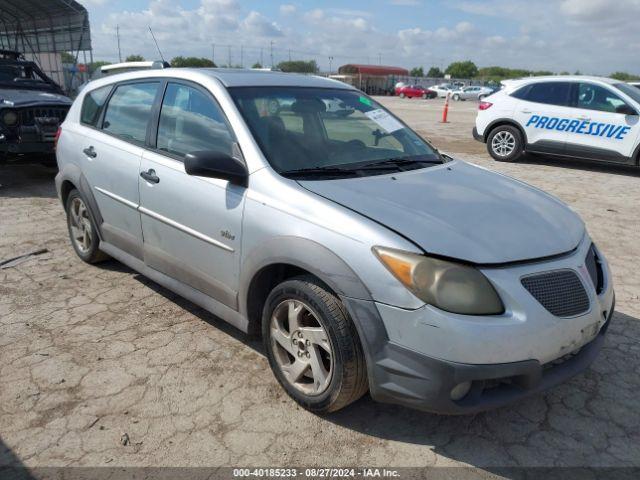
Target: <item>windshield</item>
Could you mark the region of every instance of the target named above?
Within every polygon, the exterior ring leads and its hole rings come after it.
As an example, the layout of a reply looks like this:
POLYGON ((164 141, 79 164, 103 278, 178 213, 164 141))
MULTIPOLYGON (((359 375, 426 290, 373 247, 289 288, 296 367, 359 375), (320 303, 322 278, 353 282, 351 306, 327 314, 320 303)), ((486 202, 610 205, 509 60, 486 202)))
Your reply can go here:
POLYGON ((229 89, 233 98, 272 167, 283 175, 303 169, 307 171, 330 167, 335 167, 333 174, 363 166, 379 165, 374 169, 369 167, 366 174, 388 173, 389 169, 405 169, 410 164, 422 169, 427 163, 441 163, 441 157, 433 148, 373 100, 358 91, 341 89, 266 87, 241 87, 229 89))
POLYGON ((636 102, 640 104, 640 89, 631 85, 624 83, 614 84, 614 87, 620 90, 628 96, 630 97, 636 102))

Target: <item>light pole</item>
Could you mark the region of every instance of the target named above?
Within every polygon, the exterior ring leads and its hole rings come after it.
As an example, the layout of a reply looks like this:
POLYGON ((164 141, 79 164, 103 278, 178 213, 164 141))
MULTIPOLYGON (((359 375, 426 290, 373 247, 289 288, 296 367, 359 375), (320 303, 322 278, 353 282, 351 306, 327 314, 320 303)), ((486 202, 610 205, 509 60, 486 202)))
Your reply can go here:
POLYGON ((329 62, 329 73, 331 76, 332 72, 332 66, 333 56, 329 56, 328 58, 329 62))
POLYGON ((116 25, 116 32, 117 40, 118 52, 119 62, 122 63, 122 59, 120 43, 119 26, 120 25, 116 25))
POLYGON ((271 64, 270 66, 272 70, 274 66, 273 48, 274 42, 272 39, 270 42, 270 53, 271 64))

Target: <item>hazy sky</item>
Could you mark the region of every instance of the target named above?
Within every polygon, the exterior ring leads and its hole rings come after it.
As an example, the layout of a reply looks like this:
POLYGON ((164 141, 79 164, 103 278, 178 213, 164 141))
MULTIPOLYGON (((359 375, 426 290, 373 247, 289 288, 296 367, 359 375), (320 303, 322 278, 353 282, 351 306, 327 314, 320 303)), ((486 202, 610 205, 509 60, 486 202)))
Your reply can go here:
POLYGON ((214 57, 216 63, 227 64, 231 53, 231 63, 250 65, 262 58, 264 65, 269 65, 272 44, 275 62, 290 58, 314 59, 326 70, 331 55, 333 69, 344 63, 378 63, 403 66, 445 66, 452 61, 471 59, 480 66, 498 65, 523 68, 605 74, 618 70, 640 73, 639 57, 640 35, 640 0, 366 0, 338 1, 179 0, 79 0, 90 12, 95 59, 118 61, 115 25, 120 27, 122 55, 139 53, 150 59, 159 58, 147 27, 153 29, 165 57, 169 59, 177 55, 214 57))

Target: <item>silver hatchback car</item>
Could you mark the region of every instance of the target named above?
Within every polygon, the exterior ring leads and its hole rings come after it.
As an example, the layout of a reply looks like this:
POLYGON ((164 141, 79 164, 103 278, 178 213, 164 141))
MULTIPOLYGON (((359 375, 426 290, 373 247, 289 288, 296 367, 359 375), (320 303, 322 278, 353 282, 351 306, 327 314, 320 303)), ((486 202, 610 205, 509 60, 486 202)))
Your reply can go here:
POLYGON ((323 78, 271 72, 205 69, 166 69, 126 73, 91 82, 75 101, 59 132, 57 190, 67 213, 71 242, 79 257, 90 264, 111 256, 246 332, 263 335, 267 358, 278 381, 292 398, 310 411, 329 412, 345 407, 368 391, 374 399, 440 413, 471 413, 499 406, 554 386, 588 367, 599 351, 615 304, 609 266, 574 212, 553 197, 513 179, 443 155, 374 100, 346 84, 323 78))

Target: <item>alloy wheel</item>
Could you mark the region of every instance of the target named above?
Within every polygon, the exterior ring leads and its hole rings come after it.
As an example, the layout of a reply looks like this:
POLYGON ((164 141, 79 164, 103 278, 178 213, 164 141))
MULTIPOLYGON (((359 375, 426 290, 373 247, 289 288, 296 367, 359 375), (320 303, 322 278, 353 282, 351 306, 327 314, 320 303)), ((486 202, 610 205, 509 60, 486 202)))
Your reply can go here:
POLYGON ((87 208, 83 201, 77 197, 72 200, 69 210, 70 226, 72 240, 77 248, 81 253, 86 254, 92 248, 92 227, 87 208))
POLYGON ((495 154, 501 157, 506 157, 510 155, 514 151, 516 144, 516 140, 514 136, 511 132, 505 131, 499 131, 493 138, 491 144, 492 149, 495 154))
POLYGON ((271 318, 270 331, 270 339, 275 359, 278 367, 289 384, 305 395, 319 395, 326 391, 330 383, 333 372, 334 361, 331 345, 324 327, 318 317, 308 305, 299 300, 289 299, 280 303, 274 310, 271 318))

